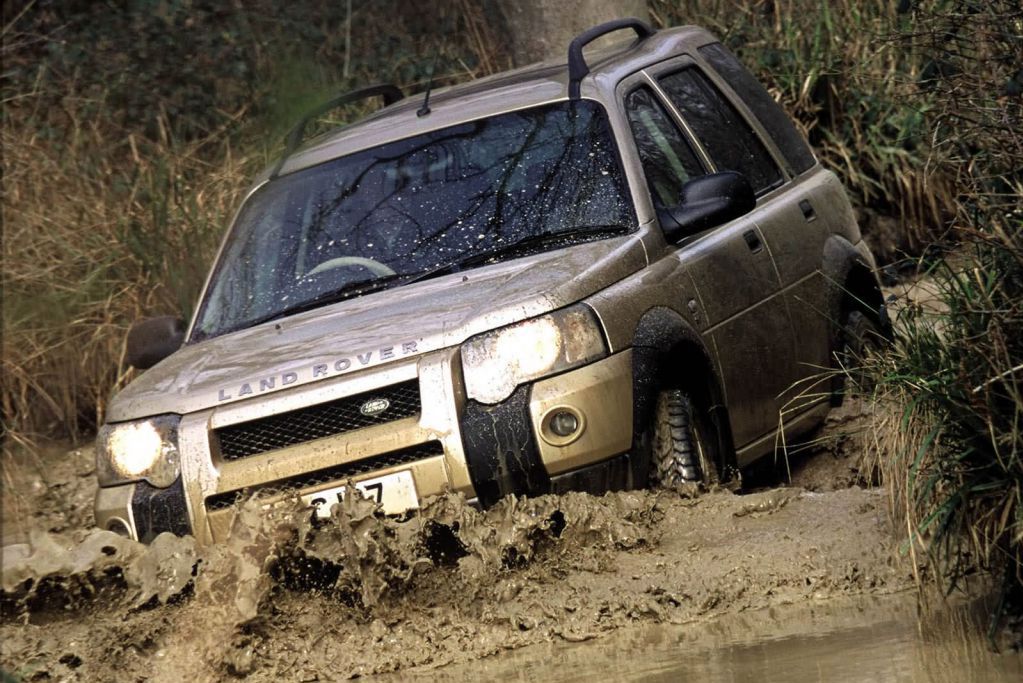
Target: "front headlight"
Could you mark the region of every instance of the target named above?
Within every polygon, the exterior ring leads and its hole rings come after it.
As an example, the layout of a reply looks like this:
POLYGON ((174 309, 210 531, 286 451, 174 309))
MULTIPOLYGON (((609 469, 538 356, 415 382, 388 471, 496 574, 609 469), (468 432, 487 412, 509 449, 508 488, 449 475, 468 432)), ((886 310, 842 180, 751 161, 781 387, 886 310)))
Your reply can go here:
POLYGON ((101 487, 146 480, 154 486, 164 488, 170 486, 179 475, 178 430, 180 415, 165 415, 139 421, 104 425, 99 431, 96 445, 97 477, 101 487))
POLYGON ((595 361, 608 354, 600 326, 593 313, 587 306, 581 304, 476 336, 464 343, 461 352, 464 379, 468 397, 487 404, 495 404, 507 398, 520 384, 595 361))

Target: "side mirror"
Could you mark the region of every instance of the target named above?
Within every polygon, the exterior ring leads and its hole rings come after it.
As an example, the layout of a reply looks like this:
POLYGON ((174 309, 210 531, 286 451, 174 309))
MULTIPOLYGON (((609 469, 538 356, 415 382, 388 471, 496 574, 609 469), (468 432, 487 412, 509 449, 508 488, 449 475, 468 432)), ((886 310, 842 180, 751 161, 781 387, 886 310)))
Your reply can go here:
POLYGON ((727 222, 752 211, 756 204, 756 199, 752 188, 744 175, 732 170, 692 178, 682 188, 679 206, 658 212, 667 241, 674 243, 684 237, 727 222))
POLYGON ((128 333, 126 355, 127 364, 141 370, 148 369, 178 350, 183 344, 186 330, 184 321, 174 316, 162 316, 143 320, 134 324, 128 333))

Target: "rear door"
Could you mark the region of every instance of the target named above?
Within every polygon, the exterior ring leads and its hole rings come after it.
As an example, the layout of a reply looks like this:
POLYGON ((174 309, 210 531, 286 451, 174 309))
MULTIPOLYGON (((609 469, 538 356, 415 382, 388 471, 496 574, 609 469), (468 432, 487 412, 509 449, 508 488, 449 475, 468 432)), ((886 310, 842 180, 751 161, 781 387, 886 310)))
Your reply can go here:
MULTIPOLYGON (((699 291, 697 299, 681 303, 701 322, 708 345, 717 354, 729 408, 735 443, 740 447, 777 428, 780 396, 793 378, 793 344, 791 328, 783 298, 779 296, 780 282, 760 222, 768 220, 769 212, 759 208, 753 214, 689 238, 672 249, 672 258, 681 259, 699 291)), ((625 83, 624 104, 653 203, 658 211, 676 205, 684 181, 717 168, 708 150, 694 134, 693 128, 681 117, 654 76, 644 74, 625 83)), ((691 59, 672 60, 673 71, 693 66, 691 59)))

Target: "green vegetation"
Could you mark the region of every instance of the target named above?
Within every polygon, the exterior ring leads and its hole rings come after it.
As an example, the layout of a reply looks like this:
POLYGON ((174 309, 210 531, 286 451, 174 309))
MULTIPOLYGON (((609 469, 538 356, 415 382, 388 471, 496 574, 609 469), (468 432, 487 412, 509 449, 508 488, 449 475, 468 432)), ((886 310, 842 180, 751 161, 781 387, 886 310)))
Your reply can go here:
POLYGON ((958 201, 948 236, 958 244, 957 250, 927 273, 936 287, 936 299, 908 305, 896 322, 897 339, 891 353, 867 361, 877 379, 876 398, 893 406, 895 417, 879 421, 879 467, 896 500, 895 506, 910 534, 909 549, 928 553, 951 590, 978 567, 992 570, 1003 578, 1002 607, 1023 612, 1023 239, 1023 39, 1023 23, 1018 2, 975 3, 961 0, 929 4, 895 43, 899 49, 928 56, 915 102, 928 101, 924 119, 932 138, 931 166, 955 179, 958 201))
MULTIPOLYGON (((376 81, 395 81, 409 92, 421 89, 434 61, 441 85, 480 76, 509 66, 491 3, 451 0, 421 6, 396 0, 350 2, 256 0, 231 4, 200 0, 133 0, 115 11, 105 4, 37 0, 3 22, 2 142, 4 153, 3 384, 0 390, 6 444, 43 437, 80 437, 93 431, 111 391, 132 376, 122 363, 124 332, 138 317, 168 312, 188 314, 223 230, 250 179, 278 150, 283 134, 301 113, 333 92, 376 81)), ((896 492, 916 549, 932 551, 952 583, 976 565, 994 567, 1018 588, 1023 572, 1023 456, 1021 452, 1023 233, 1020 197, 1023 190, 1023 27, 1018 0, 906 0, 864 3, 854 0, 648 1, 655 25, 702 24, 714 31, 756 71, 801 123, 825 163, 842 177, 856 202, 864 230, 883 263, 937 241, 960 245, 954 264, 934 268, 946 312, 936 315, 911 306, 900 319, 894 352, 873 360, 880 396, 900 407, 879 465, 896 492)), ((344 110, 332 122, 358 113, 344 110)))

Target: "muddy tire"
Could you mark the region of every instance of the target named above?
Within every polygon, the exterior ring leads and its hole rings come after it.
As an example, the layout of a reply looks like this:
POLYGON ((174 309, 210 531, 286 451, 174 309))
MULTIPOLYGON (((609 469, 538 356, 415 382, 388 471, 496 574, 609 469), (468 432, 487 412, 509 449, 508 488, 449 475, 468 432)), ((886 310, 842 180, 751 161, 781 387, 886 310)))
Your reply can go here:
POLYGON ((672 489, 687 483, 700 483, 709 486, 718 482, 718 474, 708 422, 699 414, 689 396, 683 390, 671 389, 658 393, 654 416, 651 472, 652 486, 672 489))

